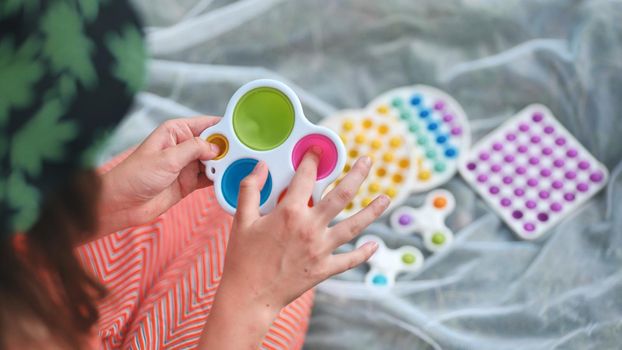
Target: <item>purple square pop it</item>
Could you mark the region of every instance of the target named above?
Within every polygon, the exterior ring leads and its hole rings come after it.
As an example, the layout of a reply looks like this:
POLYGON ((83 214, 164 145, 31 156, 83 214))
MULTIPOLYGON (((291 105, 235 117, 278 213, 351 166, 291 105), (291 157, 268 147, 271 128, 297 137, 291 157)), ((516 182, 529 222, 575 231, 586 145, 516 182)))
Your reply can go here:
POLYGON ((460 164, 460 172, 465 179, 504 220, 517 235, 524 239, 535 239, 542 236, 546 231, 603 188, 607 182, 608 170, 599 162, 559 123, 547 107, 540 105, 530 105, 480 141, 473 147, 465 161, 460 164))

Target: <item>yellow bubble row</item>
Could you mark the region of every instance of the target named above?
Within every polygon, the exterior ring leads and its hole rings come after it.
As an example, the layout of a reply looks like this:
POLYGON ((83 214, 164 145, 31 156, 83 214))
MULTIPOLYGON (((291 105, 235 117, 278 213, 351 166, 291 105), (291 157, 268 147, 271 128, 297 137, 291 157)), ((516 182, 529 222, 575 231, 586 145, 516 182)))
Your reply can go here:
MULTIPOLYGON (((394 187, 390 186, 385 188, 382 192, 391 198, 394 198, 397 194, 397 189, 394 187)), ((369 205, 373 200, 372 196, 367 196, 360 200, 360 207, 364 208, 365 207, 369 205)), ((374 194, 380 192, 380 185, 376 183, 376 184, 373 183, 369 185, 370 187, 375 186, 377 186, 377 190, 373 191, 375 192, 370 191, 370 194, 374 194)), ((345 210, 352 210, 354 207, 354 202, 350 202, 346 207, 345 210)))
MULTIPOLYGON (((344 132, 348 132, 353 131, 355 126, 355 122, 353 120, 347 119, 342 124, 342 129, 344 132)), ((377 127, 377 130, 380 135, 384 135, 388 133, 390 130, 389 124, 383 123, 377 127)), ((364 129, 368 130, 372 128, 374 123, 371 119, 365 119, 362 121, 362 125, 364 129)))

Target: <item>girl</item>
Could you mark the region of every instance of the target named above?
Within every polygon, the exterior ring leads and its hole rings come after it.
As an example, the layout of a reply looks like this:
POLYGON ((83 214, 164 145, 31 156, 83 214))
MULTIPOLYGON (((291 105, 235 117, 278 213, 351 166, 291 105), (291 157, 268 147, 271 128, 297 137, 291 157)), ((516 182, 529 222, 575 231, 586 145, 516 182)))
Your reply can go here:
POLYGON ((354 238, 388 207, 388 197, 380 196, 364 210, 331 228, 328 224, 350 201, 370 169, 370 158, 360 158, 339 185, 312 207, 307 205, 316 176, 319 150, 307 152, 283 200, 269 215, 259 216, 260 190, 267 178, 268 168, 262 161, 241 183, 238 210, 233 220, 218 208, 200 162, 218 156, 219 149, 196 136, 219 119, 214 117, 178 119, 164 123, 127 157, 121 157, 96 173, 88 165, 99 141, 125 112, 142 82, 145 54, 136 15, 122 1, 21 0, 0 3, 0 258, 0 340, 2 348, 149 348, 254 349, 262 345, 267 348, 300 348, 312 299, 308 291, 320 281, 365 262, 378 248, 373 242, 346 254, 332 254, 336 247, 354 238), (224 268, 220 254, 226 245, 224 268))

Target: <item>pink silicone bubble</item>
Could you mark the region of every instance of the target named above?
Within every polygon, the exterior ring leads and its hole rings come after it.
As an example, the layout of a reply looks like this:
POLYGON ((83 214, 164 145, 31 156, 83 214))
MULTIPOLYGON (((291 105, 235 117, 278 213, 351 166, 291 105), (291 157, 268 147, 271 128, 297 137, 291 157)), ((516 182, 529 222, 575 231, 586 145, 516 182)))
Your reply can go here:
POLYGON ((322 152, 318 168, 317 179, 319 180, 328 176, 334 169, 338 160, 338 154, 336 146, 331 139, 326 136, 318 134, 311 134, 300 139, 293 149, 292 156, 292 162, 295 170, 297 169, 307 150, 313 146, 318 146, 322 152))

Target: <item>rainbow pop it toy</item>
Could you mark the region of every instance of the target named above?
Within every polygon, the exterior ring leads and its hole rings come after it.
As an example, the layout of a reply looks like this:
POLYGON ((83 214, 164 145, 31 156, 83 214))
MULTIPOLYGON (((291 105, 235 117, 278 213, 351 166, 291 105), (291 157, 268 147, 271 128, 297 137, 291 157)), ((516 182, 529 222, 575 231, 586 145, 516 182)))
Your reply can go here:
POLYGON ((363 155, 370 155, 374 161, 370 175, 353 201, 337 218, 342 219, 356 212, 370 202, 377 193, 384 193, 393 199, 388 211, 399 204, 412 192, 423 192, 439 186, 453 177, 457 170, 459 161, 465 156, 470 144, 470 130, 467 118, 462 108, 452 97, 437 89, 428 86, 418 85, 395 89, 387 92, 375 99, 363 110, 346 110, 324 120, 322 124, 338 132, 346 147, 348 156, 344 172, 349 169, 356 157, 363 155))
POLYGON ((301 104, 295 93, 286 85, 277 81, 265 79, 250 82, 241 87, 230 100, 223 118, 215 125, 203 131, 200 136, 207 141, 217 144, 222 153, 214 159, 205 162, 207 177, 213 181, 218 202, 230 214, 234 214, 237 206, 240 181, 250 173, 259 160, 265 161, 269 170, 269 175, 261 191, 260 212, 264 215, 274 208, 284 193, 305 153, 311 146, 318 146, 322 151, 316 182, 312 196, 312 202, 318 202, 327 186, 341 174, 346 160, 346 152, 343 144, 338 136, 328 128, 314 125, 304 116, 301 104))
POLYGON ((605 186, 608 175, 606 167, 599 162, 557 121, 549 109, 541 105, 530 105, 476 144, 465 161, 460 166, 460 172, 465 179, 492 207, 518 236, 524 239, 536 239, 605 186))
POLYGON ((373 241, 377 242, 379 246, 377 251, 368 261, 370 269, 365 278, 365 282, 368 286, 389 288, 394 285, 396 276, 401 272, 413 272, 419 270, 423 265, 424 261, 424 257, 420 250, 412 246, 403 246, 394 250, 387 248, 382 239, 374 235, 367 235, 362 237, 357 241, 356 246, 359 247, 368 242, 373 241))

